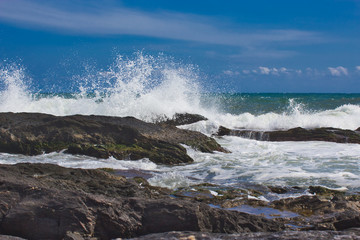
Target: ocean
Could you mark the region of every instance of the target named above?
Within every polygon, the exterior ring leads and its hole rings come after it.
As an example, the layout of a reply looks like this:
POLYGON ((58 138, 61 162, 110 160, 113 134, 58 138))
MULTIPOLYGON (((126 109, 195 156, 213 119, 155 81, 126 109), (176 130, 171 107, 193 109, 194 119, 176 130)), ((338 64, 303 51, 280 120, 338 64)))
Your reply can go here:
MULTIPOLYGON (((21 66, 12 64, 4 66, 0 70, 0 112, 39 112, 61 116, 73 114, 119 116, 133 116, 145 121, 152 122, 171 117, 176 113, 192 113, 204 115, 209 120, 181 126, 180 128, 198 131, 209 136, 215 134, 219 126, 236 129, 262 130, 266 131, 290 129, 296 127, 310 128, 323 127, 331 127, 354 130, 360 127, 360 94, 272 93, 258 93, 208 92, 206 84, 202 83, 198 71, 194 66, 175 63, 171 60, 139 54, 131 59, 119 56, 108 69, 71 79, 72 85, 67 92, 44 90, 41 85, 34 89, 36 79, 30 79, 27 72, 21 66)), ((137 161, 117 160, 113 158, 103 159, 59 153, 52 153, 35 156, 28 156, 0 153, 0 164, 13 164, 21 162, 46 162, 74 168, 110 168, 140 172, 147 175, 150 184, 174 189, 205 182, 219 185, 236 187, 245 184, 306 187, 312 185, 317 185, 354 192, 360 191, 360 144, 343 144, 317 141, 301 142, 269 142, 252 140, 233 136, 214 138, 232 153, 202 153, 185 146, 194 163, 176 166, 157 165, 145 158, 137 161)))

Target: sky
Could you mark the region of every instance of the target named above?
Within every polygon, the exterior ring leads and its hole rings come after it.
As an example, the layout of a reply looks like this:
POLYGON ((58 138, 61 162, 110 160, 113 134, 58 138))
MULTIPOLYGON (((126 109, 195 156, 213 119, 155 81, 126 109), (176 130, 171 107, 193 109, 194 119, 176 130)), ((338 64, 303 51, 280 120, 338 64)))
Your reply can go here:
POLYGON ((138 51, 151 55, 165 54, 180 63, 196 66, 200 74, 199 80, 205 91, 224 92, 331 92, 360 93, 360 0, 251 0, 246 1, 184 0, 180 1, 158 0, 105 0, 101 1, 89 0, 0 0, 0 66, 11 62, 23 66, 35 85, 48 86, 61 82, 65 86, 77 75, 81 75, 90 69, 105 69, 114 62, 117 55, 132 57, 138 51))

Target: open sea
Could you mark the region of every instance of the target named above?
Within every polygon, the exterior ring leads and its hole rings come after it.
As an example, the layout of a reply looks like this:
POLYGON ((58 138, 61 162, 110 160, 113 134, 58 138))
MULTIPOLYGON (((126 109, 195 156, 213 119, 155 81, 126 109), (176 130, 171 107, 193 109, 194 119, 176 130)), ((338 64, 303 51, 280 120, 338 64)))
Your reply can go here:
MULTIPOLYGON (((287 129, 297 127, 311 128, 320 127, 331 127, 354 130, 360 127, 360 94, 335 94, 237 93, 208 93, 206 87, 200 84, 199 76, 193 66, 177 64, 154 57, 138 54, 136 58, 130 59, 119 56, 112 66, 95 74, 74 79, 73 87, 66 93, 44 91, 41 87, 34 91, 25 71, 18 65, 3 66, 0 70, 0 112, 41 112, 60 116, 78 114, 88 115, 92 114, 114 116, 133 116, 145 121, 153 122, 166 117, 170 118, 176 113, 194 113, 204 115, 209 120, 179 127, 202 132, 210 137, 220 126, 258 130, 268 130, 287 129)), ((205 182, 228 186, 237 186, 243 184, 258 184, 288 186, 301 186, 318 185, 357 192, 360 191, 360 144, 343 144, 317 141, 303 142, 266 142, 227 136, 215 139, 232 153, 202 153, 187 147, 188 154, 196 161, 192 164, 173 166, 158 165, 146 159, 135 161, 117 160, 113 158, 105 159, 98 159, 85 156, 75 156, 62 153, 53 153, 36 156, 28 156, 0 153, 0 164, 13 164, 21 162, 46 162, 74 168, 110 168, 143 172, 151 176, 148 180, 151 184, 175 189, 177 188, 205 182)))

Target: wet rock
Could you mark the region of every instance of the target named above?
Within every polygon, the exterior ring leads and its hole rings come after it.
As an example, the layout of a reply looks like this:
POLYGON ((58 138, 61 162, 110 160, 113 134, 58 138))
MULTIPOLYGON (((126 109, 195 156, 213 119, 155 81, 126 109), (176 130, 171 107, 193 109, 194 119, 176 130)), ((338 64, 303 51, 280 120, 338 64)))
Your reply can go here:
POLYGON ((208 120, 208 119, 203 116, 198 114, 180 113, 176 113, 172 118, 162 122, 164 123, 176 126, 190 124, 201 121, 208 120))
POLYGON ((276 239, 281 240, 286 240, 290 239, 294 240, 315 239, 337 239, 339 240, 360 239, 360 229, 350 229, 352 230, 342 232, 338 231, 305 231, 307 232, 297 231, 296 232, 286 231, 273 233, 269 232, 253 233, 225 234, 214 233, 192 232, 170 232, 155 234, 151 234, 147 235, 137 238, 133 238, 133 240, 154 240, 183 239, 190 240, 194 239, 199 240, 220 240, 218 239, 227 240, 239 239, 256 240, 272 240, 276 239))
POLYGON ((345 194, 345 193, 346 192, 337 190, 326 188, 327 187, 317 186, 309 186, 309 192, 313 194, 315 194, 321 196, 328 197, 332 197, 337 196, 337 197, 346 195, 345 194))
POLYGON ((264 141, 324 141, 342 143, 360 143, 360 133, 357 131, 348 130, 333 128, 327 128, 305 129, 300 127, 287 130, 271 131, 256 131, 250 130, 232 129, 228 129, 221 126, 216 134, 219 136, 226 136, 224 135, 235 136, 264 141))
POLYGON ((280 186, 268 186, 268 188, 269 188, 271 192, 279 194, 284 194, 288 192, 289 190, 284 187, 280 186))
POLYGON ((34 113, 0 113, 0 152, 17 153, 28 155, 37 155, 45 152, 60 151, 66 149, 66 152, 72 154, 80 154, 102 158, 107 158, 110 156, 120 159, 135 160, 143 158, 148 158, 155 163, 166 164, 172 164, 189 163, 193 161, 186 153, 186 149, 179 144, 186 144, 202 152, 225 151, 215 140, 200 133, 188 130, 179 129, 174 126, 163 124, 157 124, 147 123, 131 117, 122 118, 118 117, 94 116, 85 116, 79 115, 59 117, 46 114, 34 113))
POLYGON ((321 200, 319 197, 315 196, 300 196, 302 197, 294 198, 287 198, 274 201, 271 204, 274 208, 282 210, 286 210, 298 213, 305 216, 309 216, 315 214, 322 214, 330 210, 332 207, 331 203, 327 200, 321 200))
POLYGON ((176 199, 171 199, 166 190, 148 185, 144 179, 135 179, 131 180, 110 174, 102 170, 69 169, 50 164, 19 164, 15 165, 0 165, 0 234, 21 237, 27 239, 104 239, 127 238, 154 233, 174 231, 186 231, 232 233, 255 231, 280 231, 284 229, 284 225, 275 222, 258 216, 212 208, 206 204, 176 199))
POLYGON ((301 226, 302 230, 335 230, 339 231, 351 228, 360 228, 360 201, 354 200, 351 196, 347 197, 342 195, 336 195, 331 200, 324 198, 323 200, 323 196, 304 196, 296 198, 290 198, 273 201, 269 206, 279 209, 298 213, 304 217, 296 217, 288 220, 283 219, 278 222, 289 223, 294 225, 301 226))

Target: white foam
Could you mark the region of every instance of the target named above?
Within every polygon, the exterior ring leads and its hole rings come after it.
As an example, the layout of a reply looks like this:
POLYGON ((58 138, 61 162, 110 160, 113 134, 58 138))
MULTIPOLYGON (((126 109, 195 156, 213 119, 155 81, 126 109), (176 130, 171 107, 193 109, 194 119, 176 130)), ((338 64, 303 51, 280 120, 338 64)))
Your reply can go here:
POLYGON ((257 115, 249 113, 244 113, 237 115, 227 113, 223 114, 208 112, 205 116, 210 119, 207 121, 203 121, 181 127, 188 129, 202 132, 208 135, 215 133, 218 129, 219 126, 224 126, 228 128, 235 129, 239 128, 264 131, 270 130, 283 130, 298 127, 309 128, 330 127, 355 130, 360 127, 360 106, 356 105, 346 104, 334 109, 316 112, 301 112, 297 111, 291 112, 286 112, 281 114, 270 112, 265 114, 257 115))
POLYGON ((111 157, 107 159, 99 159, 91 157, 85 156, 76 155, 72 155, 61 153, 54 152, 52 153, 39 155, 37 156, 27 156, 14 154, 0 153, 0 164, 6 164, 29 163, 49 163, 54 164, 65 167, 74 168, 96 169, 97 168, 111 168, 125 170, 131 169, 146 170, 155 170, 157 167, 157 165, 147 159, 143 159, 135 161, 117 160, 111 157))

